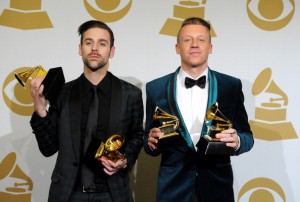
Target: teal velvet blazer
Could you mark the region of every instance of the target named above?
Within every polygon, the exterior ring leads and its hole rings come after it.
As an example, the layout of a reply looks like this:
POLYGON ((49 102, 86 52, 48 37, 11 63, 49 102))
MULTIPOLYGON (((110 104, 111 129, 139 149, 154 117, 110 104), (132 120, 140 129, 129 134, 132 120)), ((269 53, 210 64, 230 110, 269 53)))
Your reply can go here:
MULTIPOLYGON (((233 174, 229 155, 204 155, 207 143, 201 137, 197 145, 197 152, 194 147, 191 139, 186 127, 176 100, 176 79, 180 66, 175 72, 149 82, 146 85, 146 122, 144 140, 144 149, 146 153, 152 156, 156 156, 161 155, 161 161, 159 171, 157 191, 157 202, 173 201, 188 202, 192 201, 193 190, 195 190, 196 180, 198 180, 199 188, 202 201, 234 202, 233 185, 233 174), (151 150, 147 144, 149 132, 153 125, 153 116, 156 106, 168 113, 177 116, 180 122, 178 130, 179 134, 185 139, 186 145, 181 146, 159 152, 151 150)), ((219 105, 219 109, 227 118, 231 120, 240 138, 240 147, 233 155, 238 155, 248 151, 253 147, 254 141, 250 126, 248 122, 248 117, 244 105, 244 96, 240 79, 208 69, 209 91, 207 109, 217 101, 219 105)), ((201 136, 206 134, 207 127, 204 125, 202 129, 201 136)))

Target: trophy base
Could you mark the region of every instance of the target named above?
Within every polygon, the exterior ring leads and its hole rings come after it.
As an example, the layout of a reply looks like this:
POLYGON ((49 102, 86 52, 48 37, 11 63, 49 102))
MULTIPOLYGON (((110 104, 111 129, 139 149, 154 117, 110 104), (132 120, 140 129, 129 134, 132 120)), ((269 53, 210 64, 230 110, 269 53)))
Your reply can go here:
POLYGON ((212 139, 213 140, 209 140, 209 139, 206 135, 204 139, 208 142, 205 152, 205 155, 233 155, 235 151, 234 148, 226 146, 226 142, 216 141, 212 139))
POLYGON ((158 139, 157 148, 158 151, 167 150, 165 149, 170 149, 181 146, 185 144, 187 144, 186 143, 183 137, 177 133, 175 132, 173 133, 167 134, 158 139))

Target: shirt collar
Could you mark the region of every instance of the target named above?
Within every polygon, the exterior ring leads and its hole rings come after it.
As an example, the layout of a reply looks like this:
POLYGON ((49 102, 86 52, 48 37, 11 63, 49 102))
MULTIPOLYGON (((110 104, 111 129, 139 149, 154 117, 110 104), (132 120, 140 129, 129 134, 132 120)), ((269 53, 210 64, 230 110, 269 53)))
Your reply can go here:
MULTIPOLYGON (((107 94, 110 92, 111 88, 111 74, 109 73, 108 72, 105 76, 97 86, 98 91, 99 90, 106 95, 107 94)), ((89 92, 89 91, 94 85, 82 74, 81 78, 82 80, 82 84, 83 92, 89 92)))
MULTIPOLYGON (((178 74, 178 78, 183 86, 184 86, 185 77, 188 77, 193 79, 189 74, 182 69, 182 66, 179 70, 178 74)), ((206 82, 208 79, 208 66, 203 73, 197 78, 196 79, 200 78, 200 77, 205 75, 206 77, 206 82)))

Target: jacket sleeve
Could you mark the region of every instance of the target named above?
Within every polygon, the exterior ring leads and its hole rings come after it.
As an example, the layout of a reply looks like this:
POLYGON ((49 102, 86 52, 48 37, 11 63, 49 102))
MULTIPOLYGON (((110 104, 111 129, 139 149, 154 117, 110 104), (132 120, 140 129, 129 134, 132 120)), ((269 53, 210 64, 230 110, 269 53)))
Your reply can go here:
POLYGON ((146 117, 145 132, 143 140, 144 147, 144 151, 148 154, 152 156, 157 156, 161 154, 161 152, 159 151, 152 150, 148 145, 149 132, 151 129, 153 125, 153 116, 156 105, 156 104, 153 100, 152 94, 153 96, 153 94, 151 90, 151 84, 148 83, 146 86, 146 97, 147 95, 146 102, 146 117))
POLYGON ((238 155, 247 152, 252 148, 254 144, 254 140, 252 132, 248 121, 248 117, 244 104, 244 95, 242 91, 242 84, 240 80, 238 79, 237 91, 236 98, 234 101, 233 118, 234 127, 237 131, 238 135, 240 139, 240 145, 239 149, 235 152, 235 155, 238 155))
POLYGON ((43 117, 39 117, 36 113, 33 113, 32 118, 31 116, 30 124, 35 135, 38 145, 40 151, 43 155, 47 157, 51 156, 57 152, 58 150, 58 145, 57 124, 57 114, 56 110, 50 107, 48 112, 46 116, 42 118, 43 117))
POLYGON ((136 89, 136 90, 131 91, 130 96, 129 94, 127 106, 129 110, 125 122, 131 122, 123 125, 125 125, 130 128, 124 129, 128 132, 125 138, 124 152, 126 159, 127 157, 127 166, 124 171, 130 172, 132 169, 137 159, 139 154, 142 147, 143 136, 144 132, 143 125, 144 111, 143 106, 142 93, 140 89, 136 89))

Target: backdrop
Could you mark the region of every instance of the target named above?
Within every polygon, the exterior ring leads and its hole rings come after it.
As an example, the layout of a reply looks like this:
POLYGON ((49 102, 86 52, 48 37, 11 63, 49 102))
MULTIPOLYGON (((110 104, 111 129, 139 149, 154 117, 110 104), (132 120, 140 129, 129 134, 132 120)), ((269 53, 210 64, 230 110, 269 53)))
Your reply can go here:
MULTIPOLYGON (((1 37, 0 82, 1 86, 0 103, 0 201, 42 202, 47 200, 51 174, 54 166, 56 155, 49 158, 43 157, 39 152, 36 141, 29 124, 30 116, 33 111, 29 90, 30 78, 23 88, 15 78, 15 74, 29 70, 38 65, 42 65, 47 70, 54 67, 62 67, 67 81, 77 78, 83 71, 82 61, 78 53, 79 37, 77 33, 78 26, 86 20, 97 19, 107 22, 115 34, 116 53, 110 64, 110 71, 121 78, 130 82, 142 89, 144 98, 146 82, 174 71, 180 64, 179 56, 175 53, 176 34, 179 26, 183 19, 190 16, 202 17, 211 22, 213 51, 209 59, 209 68, 238 77, 242 80, 245 97, 245 104, 255 139, 254 148, 248 153, 232 158, 235 178, 234 185, 236 201, 265 202, 284 201, 293 202, 300 201, 300 153, 299 140, 300 124, 298 120, 300 97, 297 87, 299 83, 298 76, 300 72, 299 48, 300 27, 299 0, 204 0, 200 1, 160 0, 50 0, 0 0, 0 29, 1 37)), ((156 190, 157 173, 160 159, 147 156, 142 150, 137 164, 131 176, 131 185, 137 202, 153 202, 156 190)))

